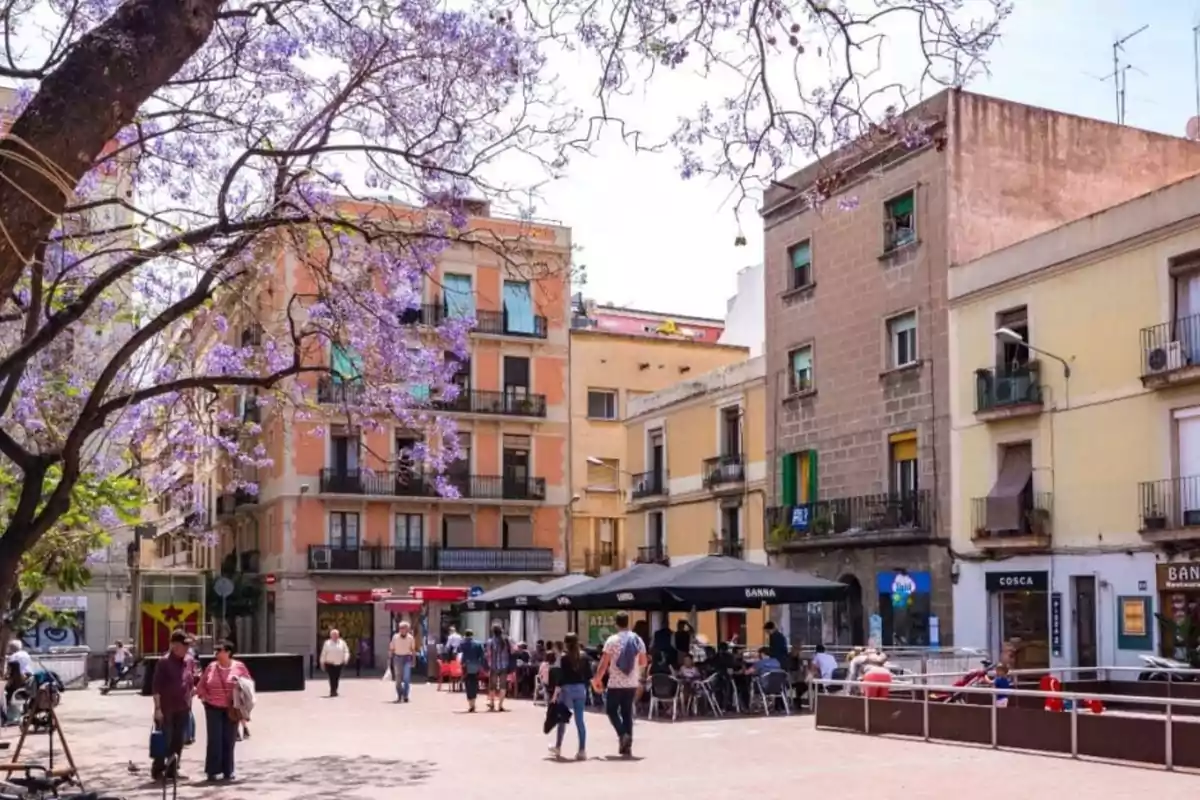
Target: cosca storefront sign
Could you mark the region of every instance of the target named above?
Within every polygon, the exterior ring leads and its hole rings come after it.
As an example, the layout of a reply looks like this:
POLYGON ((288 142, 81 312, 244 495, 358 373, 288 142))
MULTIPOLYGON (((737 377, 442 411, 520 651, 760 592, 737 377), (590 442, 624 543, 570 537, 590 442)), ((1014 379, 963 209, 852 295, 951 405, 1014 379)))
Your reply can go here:
POLYGON ((1200 591, 1200 562, 1186 562, 1175 564, 1158 564, 1156 570, 1157 585, 1160 591, 1200 591))
POLYGON ((990 592, 1046 591, 1049 589, 1048 571, 1020 571, 1018 572, 987 572, 985 578, 986 589, 990 592))

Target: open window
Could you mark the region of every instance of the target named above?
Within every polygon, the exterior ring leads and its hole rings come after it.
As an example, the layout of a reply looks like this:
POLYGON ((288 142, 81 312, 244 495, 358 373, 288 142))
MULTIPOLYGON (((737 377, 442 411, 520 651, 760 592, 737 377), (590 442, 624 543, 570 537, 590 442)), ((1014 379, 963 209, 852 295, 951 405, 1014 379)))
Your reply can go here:
POLYGON ((986 499, 986 511, 983 530, 989 534, 1013 534, 1028 531, 1026 515, 1032 507, 1032 479, 1033 475, 1032 448, 1030 441, 1006 445, 1002 447, 999 460, 1000 468, 995 482, 986 499))
POLYGON ((997 336, 997 372, 1008 373, 1018 371, 1027 366, 1030 360, 1030 349, 1025 345, 1031 341, 1027 307, 1023 306, 1001 312, 996 315, 996 329, 1009 329, 1020 337, 1020 341, 1015 341, 1006 336, 997 336))
POLYGON ((798 290, 809 286, 813 283, 812 266, 811 243, 807 240, 792 246, 789 250, 790 269, 789 273, 788 290, 798 290))
POLYGON ((915 242, 917 238, 915 208, 915 194, 912 190, 885 202, 884 228, 884 237, 885 251, 890 251, 915 242))
POLYGON ((790 395, 809 391, 813 386, 813 349, 810 345, 790 351, 789 357, 790 366, 788 391, 790 395))
POLYGON ((887 320, 887 329, 889 348, 888 368, 896 369, 916 364, 918 360, 917 349, 917 315, 915 311, 898 315, 887 320))

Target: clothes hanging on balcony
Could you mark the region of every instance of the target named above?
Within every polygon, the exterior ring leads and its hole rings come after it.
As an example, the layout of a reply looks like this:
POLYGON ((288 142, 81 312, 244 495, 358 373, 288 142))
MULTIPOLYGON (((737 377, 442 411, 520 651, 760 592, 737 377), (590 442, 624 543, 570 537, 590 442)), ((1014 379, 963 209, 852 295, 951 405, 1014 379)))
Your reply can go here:
POLYGON ((507 332, 529 334, 535 334, 535 318, 529 282, 505 281, 503 287, 503 298, 505 317, 505 327, 507 332))
POLYGON ((1032 450, 1028 447, 1008 447, 1004 451, 1000 472, 994 485, 986 500, 986 516, 985 527, 988 532, 1019 531, 1024 528, 1023 519, 1024 512, 1023 495, 1032 478, 1032 450))
POLYGON ((445 295, 445 304, 447 316, 456 317, 475 317, 475 299, 470 276, 465 275, 445 274, 442 279, 445 295))
POLYGON ((413 400, 418 403, 425 403, 429 401, 430 397, 430 386, 422 384, 418 384, 409 386, 409 393, 413 400))
POLYGON ((331 370, 333 381, 338 383, 360 379, 363 375, 363 361, 361 355, 345 345, 334 343, 331 348, 331 370))

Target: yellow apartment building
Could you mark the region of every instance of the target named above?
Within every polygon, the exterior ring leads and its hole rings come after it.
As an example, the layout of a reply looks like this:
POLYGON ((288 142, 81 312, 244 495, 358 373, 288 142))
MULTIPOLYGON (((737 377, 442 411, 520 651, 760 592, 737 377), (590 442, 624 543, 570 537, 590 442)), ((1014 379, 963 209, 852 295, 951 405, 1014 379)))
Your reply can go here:
MULTIPOLYGON (((631 546, 625 523, 625 505, 633 473, 642 471, 630 467, 622 418, 627 417, 629 404, 638 398, 714 368, 745 361, 748 348, 714 343, 715 336, 694 337, 679 333, 657 333, 658 327, 677 332, 680 324, 663 316, 650 332, 638 333, 595 326, 573 326, 570 339, 571 388, 572 530, 570 570, 598 574, 627 566, 636 556, 636 546, 631 546)), ((640 528, 633 533, 640 542, 640 528)), ((720 321, 705 320, 710 326, 720 321)))
MULTIPOLYGON (((764 359, 760 357, 719 368, 630 401, 624 427, 629 468, 634 475, 627 508, 627 526, 636 561, 678 564, 713 553, 766 563, 764 523, 767 469, 765 435, 766 380, 764 359)), ((730 609, 699 614, 697 630, 715 644, 718 640, 761 641, 764 610, 730 609)))
POLYGON ((1200 560, 1192 560, 1200 539, 1200 177, 1192 177, 950 270, 951 475, 954 481, 952 516, 955 642, 986 641, 995 651, 1006 647, 1020 666, 1139 666, 1138 654, 1157 650, 1182 656, 1177 625, 1188 617, 1200 623, 1200 560))

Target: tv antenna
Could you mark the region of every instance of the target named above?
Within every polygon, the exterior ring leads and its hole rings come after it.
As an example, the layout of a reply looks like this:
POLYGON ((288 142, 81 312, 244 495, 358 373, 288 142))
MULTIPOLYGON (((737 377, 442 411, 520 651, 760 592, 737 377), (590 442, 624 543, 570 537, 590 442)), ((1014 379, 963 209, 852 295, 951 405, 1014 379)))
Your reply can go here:
POLYGON ((1114 82, 1114 90, 1117 119, 1117 123, 1123 125, 1125 121, 1126 89, 1127 71, 1132 68, 1137 69, 1130 64, 1121 64, 1121 56, 1124 51, 1124 46, 1128 41, 1149 28, 1147 24, 1134 31, 1122 37, 1114 39, 1112 46, 1113 58, 1113 72, 1103 80, 1112 78, 1114 82))

